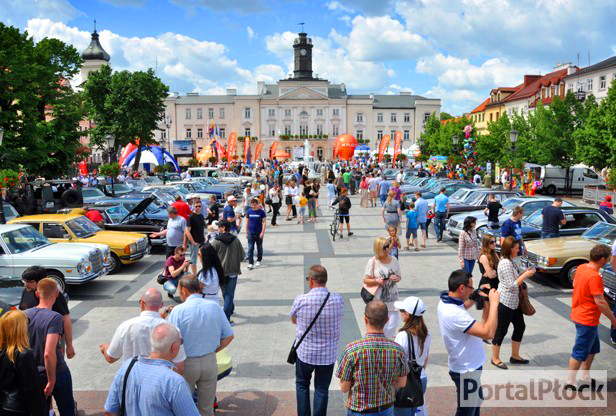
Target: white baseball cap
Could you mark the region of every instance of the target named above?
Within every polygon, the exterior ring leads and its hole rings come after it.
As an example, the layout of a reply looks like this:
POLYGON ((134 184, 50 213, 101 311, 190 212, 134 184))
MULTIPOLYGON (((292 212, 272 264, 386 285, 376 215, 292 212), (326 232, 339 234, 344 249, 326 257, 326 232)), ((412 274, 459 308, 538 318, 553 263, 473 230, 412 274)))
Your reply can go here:
POLYGON ((418 316, 423 316, 426 309, 425 305, 423 301, 417 297, 412 296, 406 298, 401 301, 394 302, 394 307, 399 310, 403 310, 411 315, 418 316))
POLYGON ((227 197, 227 202, 235 201, 236 199, 236 197, 232 195, 231 195, 227 197))

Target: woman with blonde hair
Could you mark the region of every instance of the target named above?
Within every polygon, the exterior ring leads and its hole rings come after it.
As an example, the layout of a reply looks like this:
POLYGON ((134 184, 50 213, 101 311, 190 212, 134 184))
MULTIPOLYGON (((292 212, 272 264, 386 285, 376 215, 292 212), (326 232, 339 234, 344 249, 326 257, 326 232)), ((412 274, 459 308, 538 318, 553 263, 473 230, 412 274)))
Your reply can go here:
POLYGON ((402 216, 402 212, 400 206, 400 202, 394 198, 396 194, 393 190, 390 190, 388 194, 387 198, 382 208, 382 215, 386 230, 391 226, 395 227, 397 231, 395 232, 399 233, 399 228, 402 216))
POLYGON ((27 317, 23 311, 11 311, 0 317, 0 415, 13 415, 48 416, 48 405, 44 396, 33 352, 30 348, 27 327, 27 317))
POLYGON ((397 284, 401 279, 401 270, 397 259, 390 254, 390 244, 385 237, 379 237, 374 240, 373 248, 374 256, 368 262, 365 268, 362 292, 362 298, 366 303, 374 299, 383 301, 387 305, 389 318, 384 330, 385 336, 392 339, 399 324, 400 316, 394 307, 394 303, 399 297, 397 284))
MULTIPOLYGON (((500 259, 495 249, 496 245, 496 241, 494 235, 484 234, 481 241, 481 248, 478 265, 481 273, 481 278, 479 282, 479 287, 489 284, 491 288, 497 289, 499 282, 497 272, 498 264, 500 259)), ((483 309, 483 317, 484 321, 487 319, 489 311, 489 301, 488 297, 482 297, 483 301, 482 303, 477 303, 478 309, 483 309)), ((483 341, 489 344, 489 341, 485 340, 483 341)))

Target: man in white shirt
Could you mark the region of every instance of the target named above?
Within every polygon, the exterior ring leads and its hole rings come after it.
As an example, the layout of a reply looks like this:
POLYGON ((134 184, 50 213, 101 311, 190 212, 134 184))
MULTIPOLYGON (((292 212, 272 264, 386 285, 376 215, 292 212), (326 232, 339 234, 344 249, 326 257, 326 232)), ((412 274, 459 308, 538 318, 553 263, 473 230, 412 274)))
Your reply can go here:
MULTIPOLYGON (((124 361, 129 360, 138 355, 149 356, 151 349, 151 333, 156 326, 166 322, 160 315, 159 311, 163 304, 163 299, 161 293, 158 289, 152 288, 145 291, 139 302, 141 311, 140 315, 123 322, 116 330, 110 343, 105 343, 100 346, 100 350, 107 362, 114 363, 123 357, 124 361)), ((177 368, 179 373, 183 373, 186 356, 183 346, 180 346, 179 352, 173 361, 177 368)))
POLYGON ((448 353, 448 364, 450 376, 456 386, 457 410, 456 415, 474 416, 479 414, 479 410, 483 397, 480 380, 482 368, 485 361, 485 354, 483 350, 482 339, 493 339, 497 327, 498 309, 500 294, 495 289, 491 289, 488 295, 490 308, 486 321, 478 322, 465 310, 472 306, 481 294, 481 289, 473 290, 472 275, 464 270, 456 270, 449 275, 448 284, 449 292, 442 291, 437 309, 440 330, 448 353), (460 400, 460 389, 462 385, 464 389, 464 397, 469 398, 462 404, 460 400))

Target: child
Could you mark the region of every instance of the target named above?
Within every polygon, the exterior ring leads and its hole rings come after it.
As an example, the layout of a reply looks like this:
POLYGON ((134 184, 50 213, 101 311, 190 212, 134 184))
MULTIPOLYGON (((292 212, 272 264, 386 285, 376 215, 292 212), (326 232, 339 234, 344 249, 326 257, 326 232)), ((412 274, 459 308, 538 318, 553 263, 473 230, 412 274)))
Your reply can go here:
POLYGON ((333 182, 333 179, 329 179, 328 182, 327 186, 328 198, 328 209, 333 209, 332 204, 334 200, 336 197, 336 187, 333 182))
POLYGON ((409 209, 406 214, 407 222, 407 226, 406 237, 407 243, 406 250, 410 250, 410 246, 415 246, 415 251, 419 251, 418 247, 419 243, 417 236, 418 223, 417 222, 417 214, 414 210, 414 202, 409 202, 409 209), (414 241, 417 239, 417 242, 414 241))
POLYGON ((205 244, 206 243, 207 244, 214 240, 218 235, 219 234, 218 229, 218 221, 213 221, 212 224, 208 225, 207 228, 208 234, 207 232, 205 244))
POLYGON ((400 241, 397 235, 397 227, 390 225, 388 228, 389 237, 388 235, 387 240, 390 247, 390 254, 396 258, 397 260, 399 255, 400 241))
POLYGON ((298 219, 298 224, 303 224, 306 210, 306 205, 307 207, 308 200, 306 197, 302 196, 300 199, 299 205, 300 207, 298 219))

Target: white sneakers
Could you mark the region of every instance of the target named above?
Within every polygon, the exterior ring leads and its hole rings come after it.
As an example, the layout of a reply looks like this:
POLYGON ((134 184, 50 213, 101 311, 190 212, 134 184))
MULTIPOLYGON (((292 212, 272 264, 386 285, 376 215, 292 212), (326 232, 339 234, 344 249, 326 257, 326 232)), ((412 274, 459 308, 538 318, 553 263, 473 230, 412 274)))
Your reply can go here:
POLYGON ((260 262, 258 260, 255 264, 255 267, 259 267, 260 266, 260 262))
POLYGON ((250 264, 246 267, 250 270, 251 270, 255 267, 251 264, 250 264))
POLYGON ((254 264, 250 264, 246 267, 250 270, 252 270, 252 269, 260 266, 260 262, 258 261, 253 265, 254 264))

